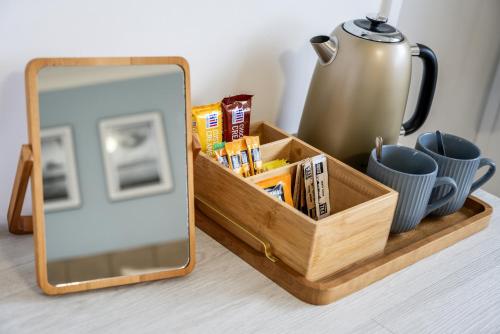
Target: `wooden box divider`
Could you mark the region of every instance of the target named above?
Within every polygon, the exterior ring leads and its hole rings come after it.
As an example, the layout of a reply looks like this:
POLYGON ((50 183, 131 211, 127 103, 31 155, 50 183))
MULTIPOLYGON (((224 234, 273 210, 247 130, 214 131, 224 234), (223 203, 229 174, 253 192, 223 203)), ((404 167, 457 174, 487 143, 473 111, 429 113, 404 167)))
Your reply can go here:
POLYGON ((257 122, 251 124, 250 129, 250 135, 255 136, 259 136, 260 140, 260 144, 263 145, 283 139, 289 138, 291 136, 284 131, 266 122, 257 122))
POLYGON ((261 147, 261 156, 263 161, 268 161, 278 159, 286 159, 290 163, 294 163, 323 153, 321 151, 309 146, 304 145, 302 141, 291 137, 264 144, 261 147))

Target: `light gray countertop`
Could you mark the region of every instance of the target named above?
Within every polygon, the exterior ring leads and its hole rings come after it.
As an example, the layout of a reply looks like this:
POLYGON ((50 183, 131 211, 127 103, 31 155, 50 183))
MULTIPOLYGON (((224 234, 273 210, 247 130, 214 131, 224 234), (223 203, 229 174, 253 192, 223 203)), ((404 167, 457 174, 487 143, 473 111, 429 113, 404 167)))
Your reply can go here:
POLYGON ((34 269, 32 236, 10 236, 5 225, 0 225, 0 333, 69 333, 92 332, 143 333, 147 332, 242 333, 252 332, 279 333, 297 332, 316 333, 345 333, 500 333, 500 199, 483 191, 479 191, 475 194, 492 205, 495 210, 489 227, 465 240, 336 302, 326 306, 313 306, 300 301, 275 284, 201 231, 197 230, 197 264, 194 271, 188 277, 55 297, 45 296, 37 287, 34 269))

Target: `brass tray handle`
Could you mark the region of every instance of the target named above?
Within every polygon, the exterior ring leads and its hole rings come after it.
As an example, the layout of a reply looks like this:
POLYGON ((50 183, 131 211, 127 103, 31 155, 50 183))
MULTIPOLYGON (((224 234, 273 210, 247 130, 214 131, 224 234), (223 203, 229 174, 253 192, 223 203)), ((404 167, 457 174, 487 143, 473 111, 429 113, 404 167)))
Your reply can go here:
POLYGON ((234 226, 238 228, 249 236, 256 241, 261 244, 264 250, 264 254, 266 258, 275 263, 279 261, 277 257, 272 254, 270 242, 262 238, 247 228, 227 217, 224 213, 219 210, 198 197, 197 196, 195 200, 206 206, 224 218, 228 222, 234 226))

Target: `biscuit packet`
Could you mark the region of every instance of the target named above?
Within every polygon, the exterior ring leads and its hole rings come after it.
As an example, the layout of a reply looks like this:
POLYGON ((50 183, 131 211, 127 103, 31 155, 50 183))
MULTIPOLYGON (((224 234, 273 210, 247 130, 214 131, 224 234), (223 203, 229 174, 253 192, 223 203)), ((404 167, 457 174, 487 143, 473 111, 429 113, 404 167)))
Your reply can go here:
POLYGON ((276 176, 257 182, 257 186, 258 185, 271 195, 281 201, 293 206, 293 203, 291 191, 291 174, 287 173, 276 176))
POLYGON ((248 153, 252 175, 256 175, 263 172, 263 163, 261 158, 260 149, 260 141, 258 136, 246 136, 244 137, 247 147, 248 153))
POLYGON ((243 137, 249 135, 250 119, 252 100, 252 95, 240 94, 222 99, 221 105, 223 117, 224 129, 223 128, 224 141, 229 142, 243 137))
POLYGON ((251 170, 248 151, 247 146, 245 141, 242 137, 241 139, 235 140, 234 139, 233 143, 239 151, 240 152, 241 164, 241 174, 245 177, 251 176, 252 175, 251 170))
POLYGON ((241 156, 240 151, 240 145, 237 144, 239 143, 233 142, 226 142, 225 145, 225 149, 227 153, 229 164, 229 168, 238 174, 243 175, 242 166, 241 156))
POLYGON ((222 141, 222 117, 221 104, 219 103, 200 106, 196 106, 192 108, 192 118, 193 132, 198 134, 202 151, 208 155, 213 157, 213 146, 214 144, 222 141))
POLYGON ((225 142, 221 142, 219 143, 214 143, 213 148, 214 156, 219 163, 227 168, 229 168, 229 164, 228 157, 225 147, 225 142))

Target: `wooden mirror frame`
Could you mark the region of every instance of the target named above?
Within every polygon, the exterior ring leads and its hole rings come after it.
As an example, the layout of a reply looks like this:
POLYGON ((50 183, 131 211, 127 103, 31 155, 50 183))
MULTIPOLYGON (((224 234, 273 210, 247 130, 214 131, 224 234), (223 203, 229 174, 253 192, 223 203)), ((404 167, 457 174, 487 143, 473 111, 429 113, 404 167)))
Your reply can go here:
POLYGON ((111 58, 41 58, 30 61, 27 65, 25 75, 27 106, 28 132, 29 144, 22 147, 18 170, 18 174, 15 179, 9 212, 9 229, 12 233, 19 234, 30 233, 32 222, 34 237, 35 265, 38 285, 46 294, 53 295, 149 281, 187 275, 193 270, 195 263, 195 222, 193 172, 193 155, 199 151, 199 143, 192 135, 189 66, 186 60, 181 57, 115 57, 111 58), (107 66, 140 65, 169 65, 179 65, 184 73, 186 132, 186 149, 188 193, 188 225, 189 247, 189 262, 184 268, 145 274, 105 278, 64 284, 60 286, 56 286, 49 283, 47 269, 45 228, 45 218, 43 206, 43 192, 41 162, 41 147, 39 106, 37 77, 39 72, 42 68, 54 66, 107 66), (32 204, 32 217, 21 217, 20 213, 27 183, 26 175, 31 176, 32 204))

